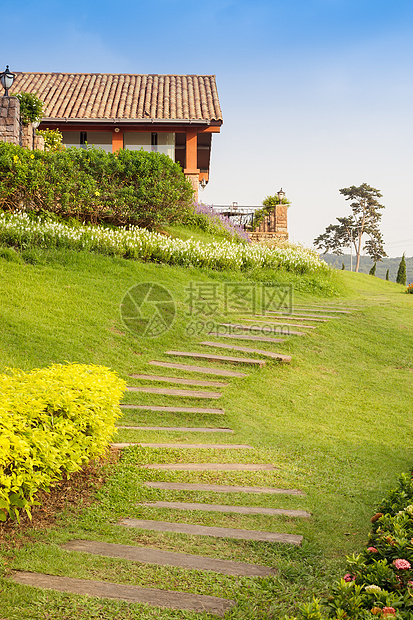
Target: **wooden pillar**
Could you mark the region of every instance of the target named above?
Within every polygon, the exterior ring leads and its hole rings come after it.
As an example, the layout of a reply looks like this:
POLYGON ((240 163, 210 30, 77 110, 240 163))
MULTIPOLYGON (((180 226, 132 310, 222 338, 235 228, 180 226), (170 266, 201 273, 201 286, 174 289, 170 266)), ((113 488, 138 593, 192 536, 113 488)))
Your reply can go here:
POLYGON ((123 131, 121 130, 115 131, 117 130, 113 130, 112 133, 112 153, 114 153, 120 149, 122 149, 124 145, 123 142, 123 131))
POLYGON ((191 182, 194 192, 196 201, 198 199, 199 181, 199 175, 200 171, 197 166, 197 130, 191 129, 186 131, 186 166, 184 170, 185 177, 191 182))

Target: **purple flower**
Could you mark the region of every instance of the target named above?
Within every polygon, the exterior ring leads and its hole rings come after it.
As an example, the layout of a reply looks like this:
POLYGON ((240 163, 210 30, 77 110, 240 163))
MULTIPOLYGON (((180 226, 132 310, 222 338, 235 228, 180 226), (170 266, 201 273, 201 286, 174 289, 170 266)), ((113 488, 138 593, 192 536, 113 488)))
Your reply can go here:
POLYGON ((203 214, 204 215, 211 219, 213 223, 224 228, 232 236, 236 236, 250 243, 249 237, 245 230, 240 226, 234 223, 226 216, 222 214, 215 212, 212 205, 207 205, 203 203, 195 202, 194 205, 195 213, 203 214))

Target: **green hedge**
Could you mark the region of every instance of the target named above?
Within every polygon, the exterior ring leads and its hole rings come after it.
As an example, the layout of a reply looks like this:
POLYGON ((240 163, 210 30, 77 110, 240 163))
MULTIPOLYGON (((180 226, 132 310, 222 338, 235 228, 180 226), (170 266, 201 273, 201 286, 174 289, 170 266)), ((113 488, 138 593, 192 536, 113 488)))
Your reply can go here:
POLYGON ((74 364, 54 365, 49 368, 26 372, 14 370, 11 375, 1 375, 2 392, 0 398, 0 520, 5 521, 8 516, 19 519, 19 512, 22 508, 30 517, 30 506, 34 504, 36 493, 40 490, 49 490, 51 485, 61 479, 64 473, 69 474, 77 471, 92 458, 98 457, 104 453, 115 431, 115 421, 120 415, 119 402, 126 384, 113 372, 103 367, 74 364))
POLYGON ((121 150, 114 154, 90 147, 84 149, 72 148, 56 152, 31 151, 11 144, 0 143, 0 208, 6 211, 24 210, 37 213, 50 212, 66 218, 74 218, 84 222, 98 223, 103 222, 115 225, 132 224, 153 228, 166 223, 179 222, 193 206, 193 190, 178 164, 173 162, 167 155, 152 152, 121 150))

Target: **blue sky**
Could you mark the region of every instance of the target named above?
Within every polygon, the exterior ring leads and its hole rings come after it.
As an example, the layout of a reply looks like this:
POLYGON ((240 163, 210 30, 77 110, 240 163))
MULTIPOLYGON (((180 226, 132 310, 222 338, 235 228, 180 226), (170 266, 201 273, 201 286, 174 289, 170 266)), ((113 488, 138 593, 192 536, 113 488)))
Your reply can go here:
POLYGON ((204 202, 219 204, 260 204, 266 195, 275 193, 282 186, 293 203, 288 213, 291 239, 308 245, 338 216, 349 213, 338 188, 367 183, 381 190, 385 207, 381 226, 389 256, 413 255, 413 1, 348 0, 211 0, 207 3, 196 3, 185 0, 84 1, 60 2, 56 0, 30 2, 22 0, 8 7, 0 44, 0 62, 10 65, 11 70, 71 72, 189 73, 216 74, 224 121, 221 134, 213 137, 211 181, 201 196, 204 202))

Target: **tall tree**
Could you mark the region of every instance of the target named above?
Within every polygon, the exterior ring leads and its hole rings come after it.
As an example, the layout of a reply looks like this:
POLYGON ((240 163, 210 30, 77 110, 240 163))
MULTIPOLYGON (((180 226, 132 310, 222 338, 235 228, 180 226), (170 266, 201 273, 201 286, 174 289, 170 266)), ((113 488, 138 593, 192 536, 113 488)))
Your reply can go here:
POLYGON ((356 273, 359 269, 360 259, 362 250, 372 257, 375 262, 379 261, 387 255, 384 250, 384 244, 379 225, 382 214, 378 210, 385 208, 376 200, 382 197, 381 192, 374 188, 364 183, 358 187, 354 186, 338 190, 349 201, 352 212, 350 216, 336 218, 339 224, 332 224, 327 227, 325 232, 314 240, 314 245, 325 253, 330 250, 337 255, 343 254, 343 247, 354 246, 356 257, 356 273), (364 236, 368 237, 362 246, 364 236))
POLYGON ((396 278, 396 282, 405 286, 406 284, 406 268, 405 255, 403 252, 403 255, 399 265, 397 274, 396 278))

